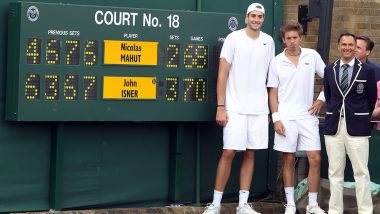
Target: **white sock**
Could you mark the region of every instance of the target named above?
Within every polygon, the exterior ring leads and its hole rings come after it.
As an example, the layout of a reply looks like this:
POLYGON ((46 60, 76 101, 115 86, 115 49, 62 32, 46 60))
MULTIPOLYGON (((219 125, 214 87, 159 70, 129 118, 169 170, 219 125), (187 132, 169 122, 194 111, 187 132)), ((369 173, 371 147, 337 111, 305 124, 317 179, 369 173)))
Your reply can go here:
POLYGON ((239 207, 241 207, 248 202, 249 192, 250 191, 244 190, 240 190, 239 193, 239 207))
POLYGON ((295 205, 294 198, 294 187, 285 187, 284 189, 285 191, 287 202, 288 205, 295 205))
POLYGON ((308 203, 309 207, 313 207, 317 205, 318 205, 317 198, 318 192, 309 192, 308 195, 308 199, 309 197, 308 203))
POLYGON ((213 200, 212 204, 217 207, 220 207, 221 205, 222 195, 223 197, 223 192, 221 192, 214 190, 213 200))

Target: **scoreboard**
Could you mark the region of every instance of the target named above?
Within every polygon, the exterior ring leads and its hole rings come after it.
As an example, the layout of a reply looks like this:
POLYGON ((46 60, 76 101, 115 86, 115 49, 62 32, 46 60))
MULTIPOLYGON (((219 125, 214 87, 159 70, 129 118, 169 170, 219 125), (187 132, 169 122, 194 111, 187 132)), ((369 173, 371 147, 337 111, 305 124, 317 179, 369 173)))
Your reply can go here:
POLYGON ((18 121, 211 121, 215 119, 216 101, 216 80, 220 51, 226 36, 238 28, 244 17, 237 14, 132 8, 23 2, 11 3, 8 19, 8 54, 6 106, 6 119, 18 121))

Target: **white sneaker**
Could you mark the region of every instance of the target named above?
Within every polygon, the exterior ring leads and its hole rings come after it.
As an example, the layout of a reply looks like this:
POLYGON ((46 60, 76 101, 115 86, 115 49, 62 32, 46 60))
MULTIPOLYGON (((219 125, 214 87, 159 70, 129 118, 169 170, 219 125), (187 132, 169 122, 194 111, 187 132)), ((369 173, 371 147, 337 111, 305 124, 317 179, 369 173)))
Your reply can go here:
POLYGON ((205 211, 204 210, 203 214, 220 214, 220 207, 218 207, 213 204, 208 204, 205 211))
POLYGON ((306 214, 325 214, 327 213, 323 210, 317 205, 312 207, 307 206, 306 209, 307 213, 306 211, 306 214))
POLYGON ((236 211, 237 209, 236 214, 262 214, 260 213, 255 211, 252 206, 251 204, 246 203, 242 206, 238 206, 236 209, 236 211))
POLYGON ((289 204, 285 205, 286 209, 285 210, 285 214, 295 214, 296 213, 296 209, 295 205, 287 205, 289 204))

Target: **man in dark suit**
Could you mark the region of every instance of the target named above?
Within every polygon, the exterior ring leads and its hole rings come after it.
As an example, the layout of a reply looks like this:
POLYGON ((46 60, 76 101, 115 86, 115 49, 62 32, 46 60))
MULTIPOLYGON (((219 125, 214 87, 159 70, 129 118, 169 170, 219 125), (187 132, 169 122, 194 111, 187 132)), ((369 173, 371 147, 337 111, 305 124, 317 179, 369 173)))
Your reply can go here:
POLYGON ((372 52, 373 49, 375 45, 374 43, 369 37, 365 36, 357 36, 356 39, 356 44, 357 42, 355 57, 361 61, 362 63, 366 63, 371 66, 372 66, 375 72, 375 75, 376 81, 380 81, 380 65, 369 60, 368 58, 372 52))
POLYGON ((359 214, 372 214, 373 207, 370 189, 370 177, 368 167, 369 145, 369 138, 371 134, 371 125, 370 120, 376 101, 376 83, 374 71, 371 67, 355 58, 356 41, 354 35, 350 33, 342 33, 338 40, 338 48, 342 57, 326 67, 324 73, 324 89, 327 107, 326 117, 324 131, 327 152, 329 163, 329 175, 331 196, 329 202, 329 214, 343 214, 343 195, 344 173, 347 154, 351 161, 356 185, 356 195, 359 214))
MULTIPOLYGON (((362 63, 366 63, 367 64, 374 69, 375 73, 375 78, 377 82, 377 86, 378 84, 380 87, 380 65, 369 60, 368 58, 370 54, 371 54, 375 44, 374 43, 369 37, 365 36, 357 36, 356 39, 357 44, 355 57, 361 61, 362 63)), ((376 106, 372 115, 372 120, 378 121, 380 118, 380 91, 378 86, 378 90, 377 101, 376 106)), ((380 123, 379 121, 376 125, 376 129, 380 131, 380 123)))

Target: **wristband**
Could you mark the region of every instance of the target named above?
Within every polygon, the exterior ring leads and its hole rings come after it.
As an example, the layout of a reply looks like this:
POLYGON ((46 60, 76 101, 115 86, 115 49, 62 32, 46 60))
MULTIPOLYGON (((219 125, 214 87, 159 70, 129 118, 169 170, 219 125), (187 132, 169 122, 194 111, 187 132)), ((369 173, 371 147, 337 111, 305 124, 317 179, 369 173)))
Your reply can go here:
POLYGON ((281 120, 281 117, 279 112, 276 112, 272 113, 272 119, 273 123, 274 123, 281 120))
POLYGON ((217 107, 225 107, 225 105, 217 105, 217 107))
POLYGON ((322 91, 319 93, 319 97, 318 95, 317 99, 322 101, 325 102, 326 100, 324 95, 324 91, 322 91))

